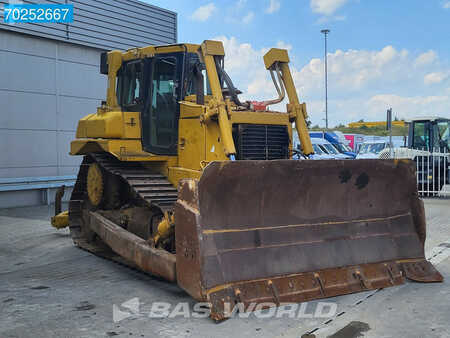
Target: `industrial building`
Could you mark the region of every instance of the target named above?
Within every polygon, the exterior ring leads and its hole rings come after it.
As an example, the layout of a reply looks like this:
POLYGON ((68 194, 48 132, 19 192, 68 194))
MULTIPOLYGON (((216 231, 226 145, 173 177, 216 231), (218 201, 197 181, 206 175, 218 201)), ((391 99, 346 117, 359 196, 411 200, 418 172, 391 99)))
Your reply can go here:
MULTIPOLYGON (((95 1, 89 0, 52 0, 47 3, 74 4, 74 22, 67 24, 52 23, 40 24, 29 23, 21 24, 4 24, 3 13, 0 13, 0 167, 0 208, 43 204, 52 202, 57 187, 63 184, 68 187, 73 186, 81 158, 69 156, 70 141, 74 138, 77 122, 81 117, 94 112, 106 95, 106 77, 99 72, 100 52, 115 49, 126 49, 153 44, 169 44, 177 42, 177 14, 173 12, 136 0, 95 1)), ((0 0, 0 8, 9 1, 0 0)), ((44 3, 32 0, 26 3, 44 3)), ((66 193, 65 200, 70 196, 66 193)))

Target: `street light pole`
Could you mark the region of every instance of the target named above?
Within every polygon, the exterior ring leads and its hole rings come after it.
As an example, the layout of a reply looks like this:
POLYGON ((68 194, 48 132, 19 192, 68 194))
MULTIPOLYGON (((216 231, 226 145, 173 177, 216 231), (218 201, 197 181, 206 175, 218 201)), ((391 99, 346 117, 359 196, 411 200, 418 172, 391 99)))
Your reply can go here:
POLYGON ((327 36, 330 31, 329 29, 324 29, 320 32, 324 34, 325 48, 325 58, 324 56, 325 62, 325 115, 326 129, 328 129, 328 108, 327 95, 328 97, 327 88, 327 43, 327 36))

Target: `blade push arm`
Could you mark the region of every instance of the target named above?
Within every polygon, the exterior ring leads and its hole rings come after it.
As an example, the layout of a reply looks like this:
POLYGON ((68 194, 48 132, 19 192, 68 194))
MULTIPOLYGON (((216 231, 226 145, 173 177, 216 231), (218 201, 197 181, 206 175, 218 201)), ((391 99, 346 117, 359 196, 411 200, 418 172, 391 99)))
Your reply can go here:
POLYGON ((117 100, 116 90, 117 86, 117 73, 122 64, 122 53, 119 51, 112 51, 107 54, 108 74, 108 80, 107 95, 106 102, 108 107, 112 109, 117 109, 119 106, 117 100))
POLYGON ((218 114, 217 115, 221 137, 224 147, 225 154, 232 159, 235 157, 236 152, 233 140, 231 126, 226 108, 226 104, 224 100, 215 61, 215 56, 225 56, 224 51, 223 44, 218 41, 205 40, 201 46, 201 50, 209 80, 213 98, 209 103, 209 107, 207 109, 206 117, 218 114))
POLYGON ((306 123, 307 112, 305 103, 300 104, 293 79, 288 65, 289 59, 287 51, 284 49, 271 48, 264 56, 265 67, 269 70, 279 68, 282 74, 282 80, 288 96, 289 102, 287 106, 287 110, 290 116, 291 121, 295 123, 302 150, 305 155, 309 155, 314 153, 311 142, 306 123))

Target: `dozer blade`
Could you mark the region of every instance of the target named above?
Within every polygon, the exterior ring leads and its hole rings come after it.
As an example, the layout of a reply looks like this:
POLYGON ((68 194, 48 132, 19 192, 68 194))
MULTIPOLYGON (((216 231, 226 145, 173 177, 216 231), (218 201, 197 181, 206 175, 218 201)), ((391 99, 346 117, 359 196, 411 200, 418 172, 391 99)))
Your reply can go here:
POLYGON ((250 310, 250 304, 263 303, 268 306, 289 302, 298 302, 402 284, 406 278, 426 282, 442 281, 442 275, 424 258, 425 220, 423 204, 417 194, 414 162, 409 161, 377 160, 306 161, 278 160, 274 161, 252 161, 216 162, 208 164, 199 180, 186 180, 181 183, 179 198, 175 206, 177 269, 177 283, 196 299, 211 302, 211 317, 218 320, 228 317, 236 301, 250 310))

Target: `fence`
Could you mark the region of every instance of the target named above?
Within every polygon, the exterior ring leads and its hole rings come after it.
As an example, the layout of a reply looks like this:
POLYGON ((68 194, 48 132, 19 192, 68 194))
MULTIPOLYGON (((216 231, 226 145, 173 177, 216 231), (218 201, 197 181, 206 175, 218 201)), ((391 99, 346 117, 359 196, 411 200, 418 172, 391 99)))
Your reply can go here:
POLYGON ((426 197, 450 197, 450 154, 447 149, 442 149, 432 152, 427 149, 421 149, 415 157, 418 191, 419 195, 426 197))
POLYGON ((427 148, 417 149, 413 149, 402 147, 401 148, 385 149, 379 153, 378 158, 383 159, 387 159, 391 158, 398 159, 409 159, 414 160, 416 164, 417 186, 419 195, 426 197, 450 197, 450 151, 445 147, 431 151, 427 148))

